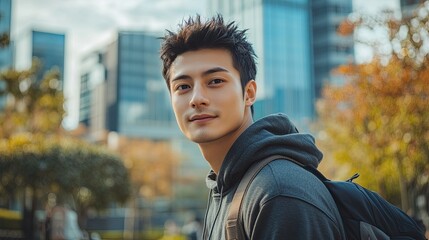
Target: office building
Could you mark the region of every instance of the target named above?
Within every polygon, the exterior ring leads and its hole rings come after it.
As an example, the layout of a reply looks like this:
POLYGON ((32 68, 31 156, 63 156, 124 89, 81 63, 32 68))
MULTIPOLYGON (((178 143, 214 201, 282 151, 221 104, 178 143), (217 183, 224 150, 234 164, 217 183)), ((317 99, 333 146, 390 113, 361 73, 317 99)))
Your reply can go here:
POLYGON ((119 31, 116 40, 101 50, 89 54, 83 60, 83 70, 81 74, 80 122, 97 131, 105 130, 112 131, 125 136, 164 140, 179 136, 180 133, 175 122, 164 80, 161 74, 161 63, 159 57, 160 40, 155 36, 145 32, 129 31, 119 31))
POLYGON ((65 34, 47 32, 32 30, 32 57, 40 60, 42 65, 38 73, 38 79, 42 79, 44 74, 48 71, 52 69, 57 69, 60 74, 60 81, 62 82, 61 86, 63 86, 64 75, 65 51, 65 34))
POLYGON ((313 56, 314 76, 316 100, 321 97, 322 88, 327 84, 342 84, 343 78, 333 73, 333 70, 342 64, 345 64, 354 60, 354 42, 353 35, 345 37, 337 34, 337 30, 340 23, 346 19, 353 9, 352 0, 312 0, 312 42, 313 56))
MULTIPOLYGON (((4 37, 8 36, 10 39, 11 27, 12 4, 12 1, 10 0, 0 0, 0 36, 4 37)), ((0 70, 3 70, 12 67, 13 63, 12 46, 8 45, 10 46, 2 46, 0 49, 0 70)))
POLYGON ((66 36, 62 33, 57 33, 35 30, 28 30, 30 31, 25 31, 20 34, 15 41, 15 68, 19 70, 27 69, 31 67, 32 62, 35 58, 39 60, 41 64, 41 67, 37 73, 37 79, 38 81, 42 80, 45 73, 50 70, 58 70, 60 74, 59 84, 59 88, 62 89, 64 85, 65 58, 66 36))
POLYGON ((313 118, 313 104, 315 96, 312 68, 310 18, 310 0, 265 0, 245 1, 211 0, 208 5, 210 14, 221 13, 227 21, 236 21, 241 28, 249 29, 247 33, 248 39, 253 45, 258 58, 257 60, 258 72, 256 81, 258 85, 258 100, 255 104, 255 118, 259 118, 270 113, 283 112, 289 115, 292 120, 304 124, 313 118))
POLYGON ((89 130, 93 139, 101 139, 104 137, 106 128, 105 123, 106 119, 105 88, 105 75, 106 69, 104 65, 103 58, 106 55, 102 52, 95 51, 85 56, 81 62, 81 76, 80 87, 79 122, 90 129, 89 130))
POLYGON ((287 114, 300 126, 306 128, 308 124, 315 116, 315 102, 319 96, 324 82, 335 80, 330 71, 340 64, 344 63, 353 58, 353 38, 342 38, 336 35, 336 28, 339 24, 352 10, 352 0, 265 0, 245 1, 209 0, 209 10, 210 14, 221 13, 227 21, 236 21, 240 27, 248 29, 248 38, 253 44, 257 54, 258 73, 257 78, 259 95, 258 100, 255 104, 255 117, 258 118, 271 113, 282 112, 287 114))
MULTIPOLYGON (((11 29, 12 1, 10 0, 0 0, 0 34, 1 38, 10 38, 11 29)), ((2 46, 0 49, 0 72, 8 68, 12 67, 13 63, 13 57, 12 53, 13 53, 11 44, 7 46, 2 46)), ((0 96, 0 110, 5 106, 6 102, 6 96, 0 96)), ((4 87, 3 82, 0 82, 0 89, 4 87)))

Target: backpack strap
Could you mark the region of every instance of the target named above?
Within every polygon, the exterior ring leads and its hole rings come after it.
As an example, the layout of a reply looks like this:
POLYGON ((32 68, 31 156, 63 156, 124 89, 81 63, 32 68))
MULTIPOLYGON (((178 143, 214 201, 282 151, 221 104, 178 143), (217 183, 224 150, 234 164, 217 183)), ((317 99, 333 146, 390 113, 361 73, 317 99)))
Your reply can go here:
POLYGON ((242 178, 235 192, 229 209, 228 216, 226 224, 226 240, 244 240, 245 236, 243 227, 242 218, 240 218, 241 207, 243 200, 243 198, 249 188, 250 184, 263 167, 269 163, 274 160, 282 159, 286 159, 291 161, 301 166, 304 166, 295 160, 289 158, 284 156, 278 155, 274 155, 257 162, 250 167, 242 178))

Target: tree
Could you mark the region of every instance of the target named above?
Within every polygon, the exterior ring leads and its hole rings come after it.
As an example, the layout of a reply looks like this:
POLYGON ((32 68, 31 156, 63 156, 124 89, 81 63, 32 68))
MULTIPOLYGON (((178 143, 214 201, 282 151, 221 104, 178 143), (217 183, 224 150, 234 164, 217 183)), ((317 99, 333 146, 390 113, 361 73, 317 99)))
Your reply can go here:
POLYGON ((22 195, 24 200, 24 224, 23 228, 28 238, 33 236, 33 227, 34 211, 42 208, 41 203, 48 199, 48 193, 53 193, 60 200, 74 198, 80 219, 85 219, 87 208, 103 209, 113 202, 123 202, 130 195, 129 179, 127 170, 118 156, 93 146, 68 138, 61 127, 65 112, 63 107, 64 103, 64 97, 59 85, 59 72, 54 69, 45 73, 42 79, 36 79, 41 63, 35 59, 31 68, 27 70, 8 69, 0 74, 0 80, 3 84, 4 88, 0 90, 0 95, 7 96, 7 102, 0 114, 0 136, 3 146, 0 151, 0 169, 0 194, 5 193, 10 196, 22 195), (25 205, 26 201, 32 204, 25 205))
POLYGON ((124 162, 129 169, 132 181, 138 194, 148 197, 173 197, 172 188, 173 178, 172 174, 175 168, 177 167, 179 158, 178 154, 173 152, 169 143, 165 142, 153 142, 148 140, 136 139, 128 139, 122 138, 121 145, 118 150, 124 159, 124 162))
POLYGON ((178 165, 180 157, 178 154, 173 152, 171 145, 167 142, 156 142, 144 139, 120 137, 119 136, 117 150, 124 160, 124 163, 130 174, 132 185, 132 196, 130 205, 133 209, 125 228, 131 231, 126 231, 127 237, 131 239, 134 238, 134 233, 136 221, 143 218, 148 228, 151 228, 151 217, 153 209, 145 209, 146 211, 142 212, 139 203, 142 198, 148 206, 153 201, 157 199, 171 199, 174 197, 173 188, 173 184, 176 180, 174 174, 174 172, 178 165))
MULTIPOLYGON (((18 134, 0 142, 0 193, 10 196, 25 192, 31 194, 23 194, 24 198, 30 197, 31 206, 26 205, 26 198, 23 202, 24 208, 29 214, 24 216, 23 222, 32 222, 36 208, 40 209, 47 200, 49 194, 55 194, 57 201, 66 202, 76 206, 79 216, 85 218, 88 208, 103 209, 113 202, 124 203, 130 195, 130 185, 128 172, 120 158, 116 155, 103 148, 92 146, 80 141, 62 138, 46 138, 40 135, 18 134)), ((30 239, 34 227, 31 223, 27 235, 30 239)))
POLYGON ((40 68, 40 62, 35 59, 31 68, 27 70, 18 71, 12 68, 0 73, 0 82, 3 82, 4 88, 0 90, 0 96, 7 96, 8 100, 2 112, 0 112, 0 137, 7 138, 18 132, 25 132, 47 134, 52 134, 59 130, 65 113, 63 106, 64 104, 64 97, 62 92, 59 88, 59 72, 56 70, 49 71, 45 74, 43 79, 37 79, 37 72, 40 68))
POLYGON ((413 208, 413 202, 417 195, 424 194, 428 197, 429 155, 429 64, 428 50, 429 4, 425 5, 412 16, 399 19, 391 12, 386 11, 376 16, 354 15, 340 25, 339 33, 348 35, 360 29, 385 33, 383 39, 360 40, 372 48, 374 57, 370 62, 359 64, 352 63, 339 67, 336 71, 345 77, 344 85, 326 87, 322 98, 318 105, 323 138, 318 140, 329 150, 334 158, 348 165, 351 171, 361 172, 365 177, 360 179, 362 184, 379 191, 392 202, 401 204, 402 209, 407 211, 413 208))
MULTIPOLYGON (((30 69, 20 71, 10 68, 0 73, 0 83, 2 87, 0 90, 0 96, 6 96, 6 103, 1 110, 0 115, 0 139, 3 141, 8 141, 13 139, 15 135, 20 134, 28 135, 37 138, 43 139, 61 131, 61 125, 65 112, 63 107, 64 103, 63 93, 59 88, 59 72, 56 70, 52 70, 45 73, 43 79, 37 79, 37 73, 40 68, 40 61, 35 59, 30 69)), ((23 228, 27 238, 32 238, 34 213, 37 201, 37 196, 31 192, 34 187, 25 187, 30 191, 21 191, 25 204, 25 199, 31 197, 31 206, 24 206, 23 217, 24 215, 23 228)), ((8 190, 23 181, 22 176, 18 172, 29 173, 27 167, 31 165, 15 163, 7 163, 5 170, 15 170, 18 175, 14 176, 18 182, 16 183, 5 181, 9 183, 4 190, 8 190)), ((28 174, 29 177, 35 174, 28 174)))

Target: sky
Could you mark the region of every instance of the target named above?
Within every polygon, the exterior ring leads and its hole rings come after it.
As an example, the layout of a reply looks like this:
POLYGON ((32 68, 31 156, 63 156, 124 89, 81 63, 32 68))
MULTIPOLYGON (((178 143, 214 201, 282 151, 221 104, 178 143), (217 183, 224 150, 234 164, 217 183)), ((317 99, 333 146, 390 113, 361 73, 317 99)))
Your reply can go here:
MULTIPOLYGON (((207 7, 204 0, 12 0, 13 7, 11 40, 32 29, 66 34, 66 57, 64 79, 65 83, 66 109, 68 115, 64 122, 65 128, 72 128, 77 125, 79 104, 79 82, 80 76, 79 61, 84 55, 100 48, 113 41, 117 30, 142 30, 157 33, 161 36, 165 29, 175 29, 180 21, 188 16, 198 14, 205 16, 207 7)), ((399 0, 353 0, 353 5, 355 10, 370 12, 374 12, 382 8, 388 8, 399 9, 399 0)), ((366 52, 362 51, 361 56, 365 57, 366 52)))

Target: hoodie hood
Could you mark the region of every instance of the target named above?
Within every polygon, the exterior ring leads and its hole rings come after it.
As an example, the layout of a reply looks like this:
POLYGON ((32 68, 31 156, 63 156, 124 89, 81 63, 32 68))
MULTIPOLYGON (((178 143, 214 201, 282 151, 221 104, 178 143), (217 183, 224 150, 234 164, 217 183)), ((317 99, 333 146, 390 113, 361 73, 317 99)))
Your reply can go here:
POLYGON ((311 166, 317 168, 323 156, 316 146, 314 138, 309 134, 305 134, 299 133, 297 129, 285 114, 280 113, 267 116, 255 122, 242 133, 232 146, 225 158, 217 177, 212 170, 206 180, 208 187, 217 191, 226 192, 239 182, 242 177, 252 164, 273 155, 280 155, 292 158, 302 164, 311 166))

